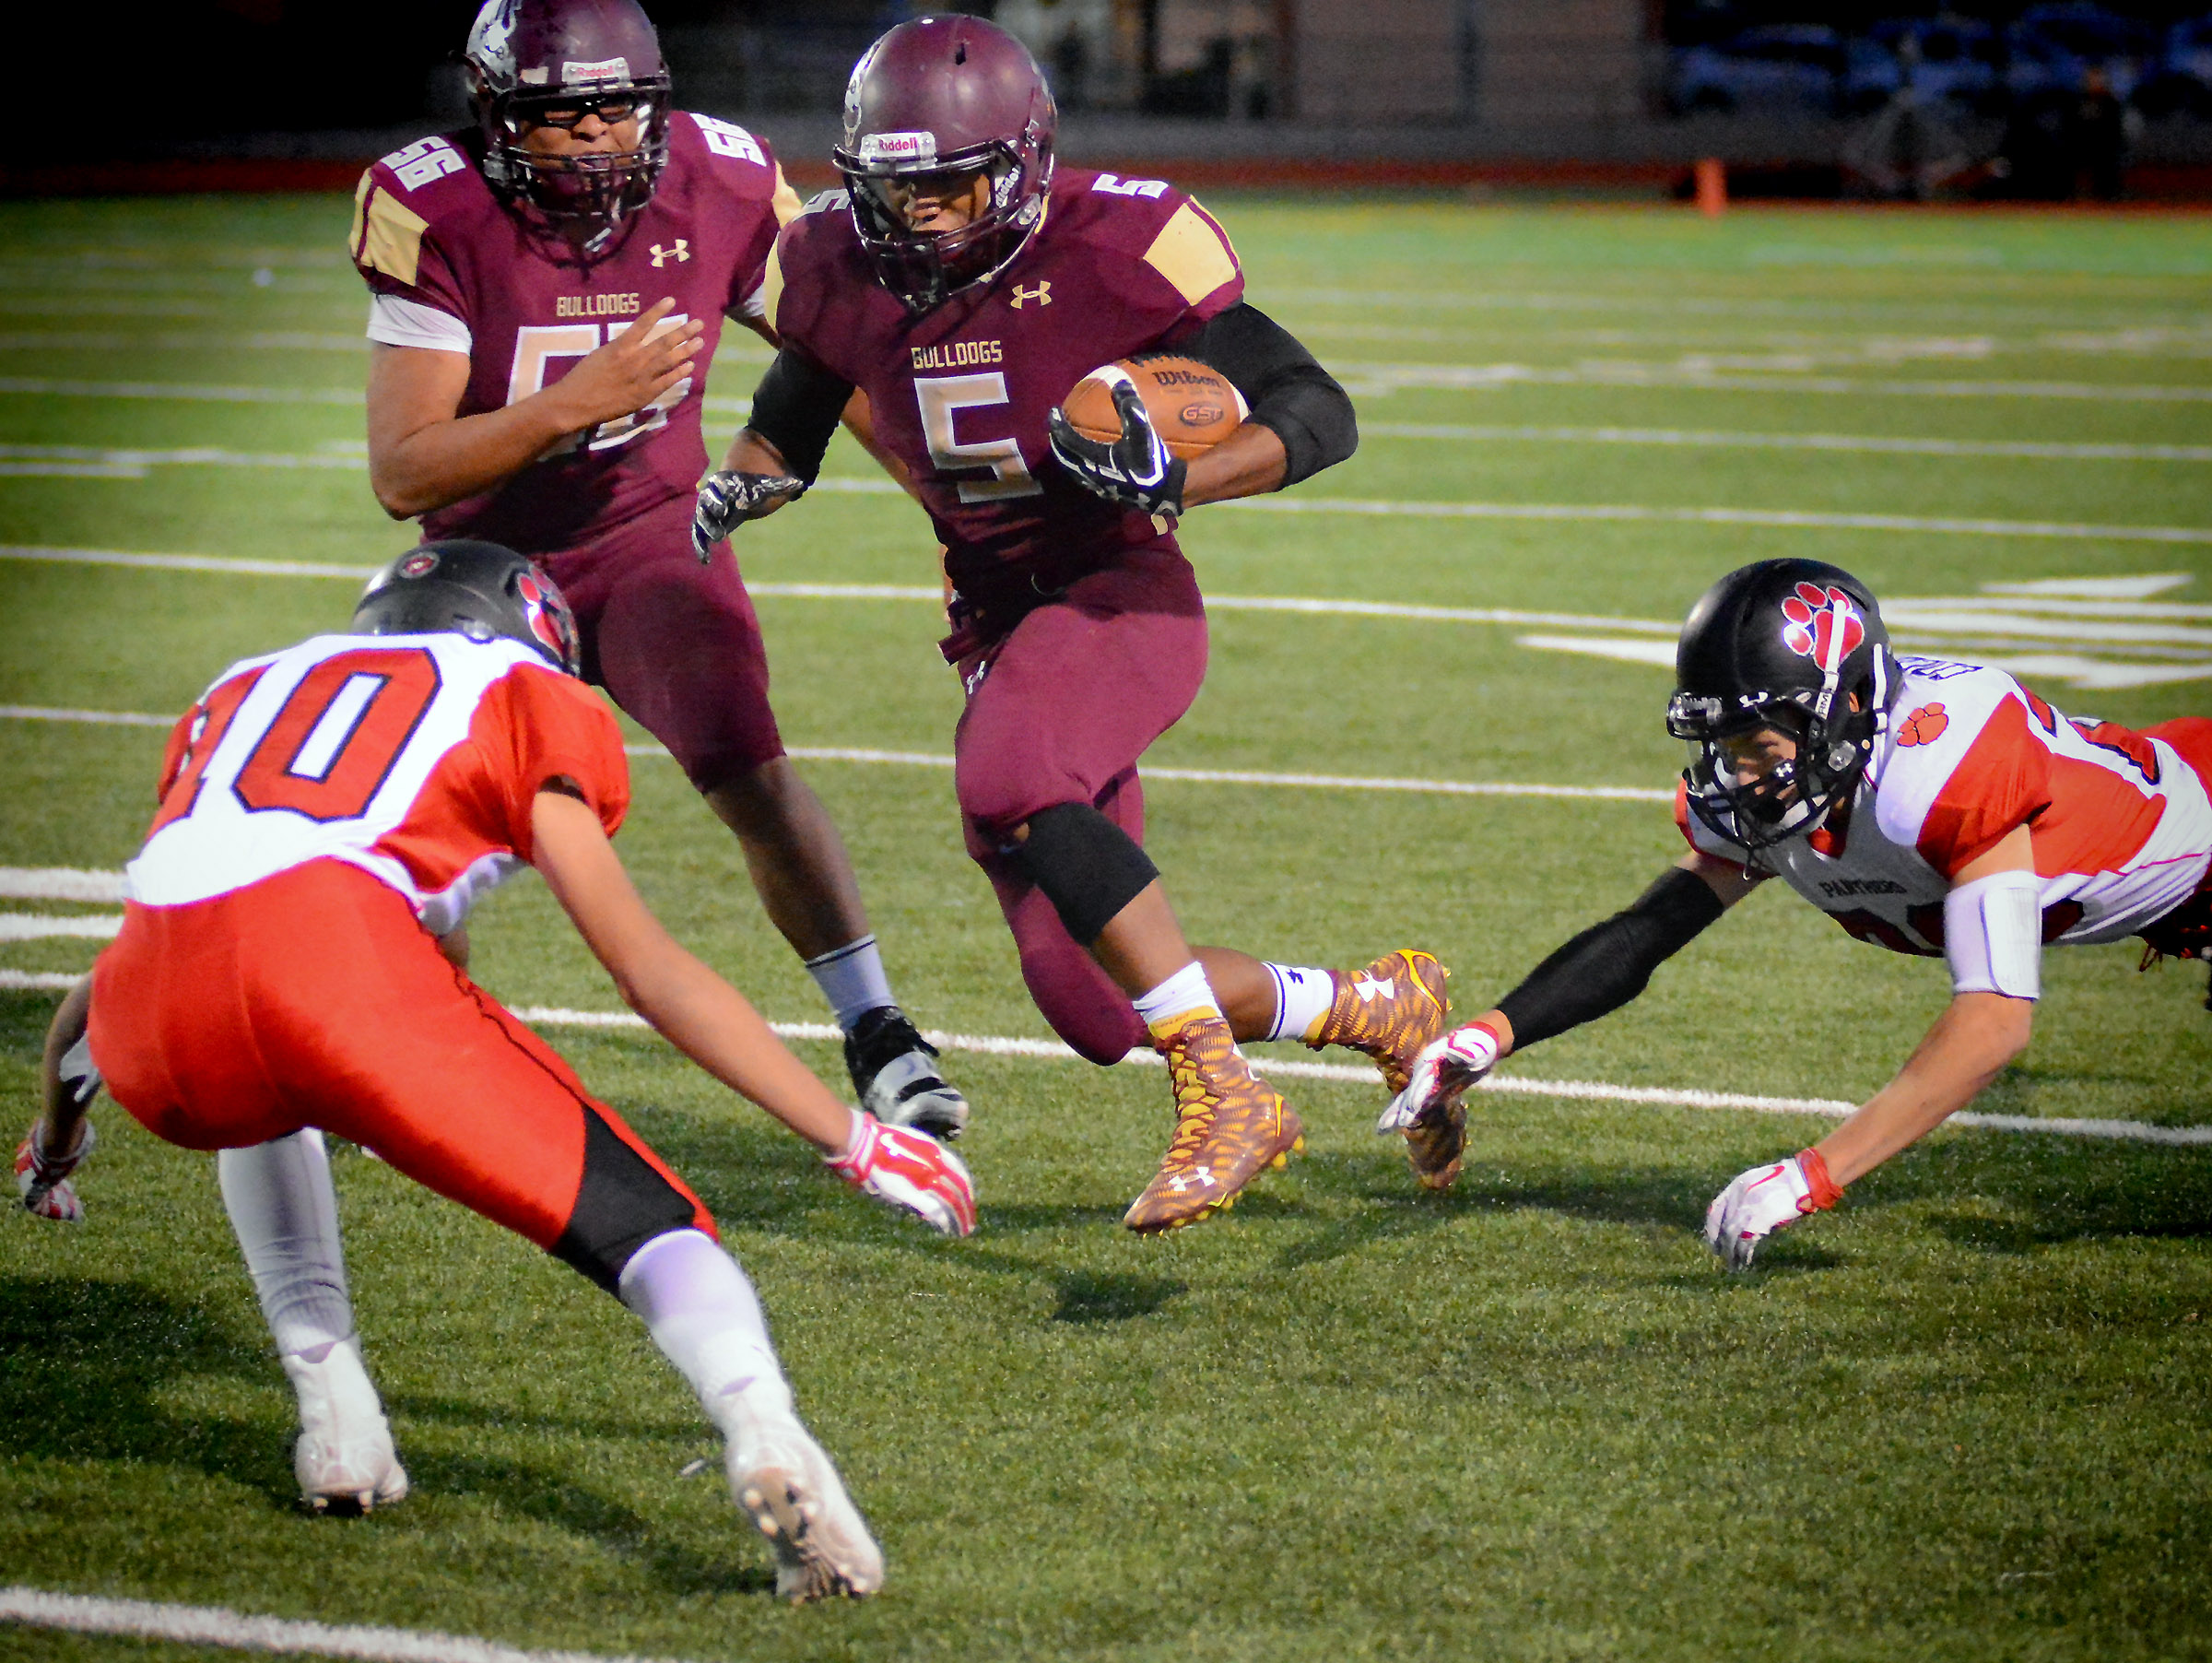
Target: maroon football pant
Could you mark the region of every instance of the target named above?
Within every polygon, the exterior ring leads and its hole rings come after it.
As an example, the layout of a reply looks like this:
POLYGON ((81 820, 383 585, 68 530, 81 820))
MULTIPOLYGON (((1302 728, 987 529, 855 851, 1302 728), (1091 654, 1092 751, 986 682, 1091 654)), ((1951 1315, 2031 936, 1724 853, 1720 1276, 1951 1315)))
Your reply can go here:
POLYGON ((1208 643, 1203 605, 1190 563, 1171 545, 1135 549, 1027 614, 1008 634, 958 666, 970 694, 955 737, 956 786, 969 854, 988 874, 1018 949, 1025 984, 1053 1029, 1080 1055, 1101 1065, 1114 1063, 1147 1038, 1128 997, 1065 928, 1050 902, 1031 882, 1010 838, 1014 830, 1046 807, 1091 803, 1141 843, 1144 803, 1135 761, 1190 707, 1204 678, 1208 643))
POLYGON ((689 540, 692 503, 684 498, 639 516, 583 549, 536 557, 559 585, 578 619, 585 679, 604 688, 620 707, 665 746, 696 788, 704 792, 730 783, 784 753, 769 700, 769 669, 758 620, 733 554, 723 545, 707 566, 698 562, 689 540))
POLYGON ((110 1094, 157 1137, 194 1150, 252 1146, 312 1126, 364 1145, 403 1174, 559 1256, 610 1291, 634 1249, 669 1229, 715 1229, 699 1199, 540 1038, 447 962, 399 893, 356 867, 329 859, 312 861, 231 893, 176 908, 128 906, 123 931, 97 961, 88 1037, 110 1094))

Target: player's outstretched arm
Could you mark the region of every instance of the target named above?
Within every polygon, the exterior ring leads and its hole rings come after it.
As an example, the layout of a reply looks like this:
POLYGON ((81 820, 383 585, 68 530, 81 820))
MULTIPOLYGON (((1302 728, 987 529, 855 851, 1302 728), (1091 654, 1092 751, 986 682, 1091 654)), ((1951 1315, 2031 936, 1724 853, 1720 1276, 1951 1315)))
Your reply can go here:
POLYGON ((674 940, 636 893, 594 811, 578 797, 551 785, 534 799, 532 861, 632 1008, 706 1071, 817 1146, 838 1174, 873 1197, 919 1216, 944 1233, 964 1235, 973 1229, 976 1216, 971 1180, 959 1158, 923 1134, 881 1124, 842 1103, 794 1056, 742 995, 674 940))
MULTIPOLYGON (((757 388, 747 425, 735 438, 722 467, 701 480, 692 529, 693 548, 702 561, 741 524, 773 513, 803 493, 818 477, 825 453, 841 418, 857 403, 865 407, 855 388, 794 348, 782 348, 757 388)), ((873 450, 871 425, 865 441, 873 450)))
POLYGON ((1706 1239, 1732 1269, 1747 1268, 1763 1237, 1841 1199, 1843 1188, 1913 1143, 1972 1100, 2029 1044, 2040 985, 2041 912, 2030 829, 2023 825, 1956 875, 1945 906, 1946 955, 1953 974, 1954 997, 1896 1077, 1819 1142, 1786 1161, 1751 1169, 1731 1183, 1708 1209, 1706 1239))
POLYGON ((85 1042, 92 984, 88 974, 72 988, 56 1009, 44 1042, 41 1068, 41 1115, 32 1124, 18 1151, 15 1168, 22 1205, 35 1216, 60 1221, 81 1221, 84 1209, 68 1179, 93 1147, 93 1130, 86 1114, 101 1083, 85 1042))
POLYGON ((472 365, 465 353, 376 344, 371 348, 367 421, 372 489, 388 514, 396 519, 413 517, 488 489, 536 461, 554 444, 597 424, 636 414, 692 373, 704 324, 698 319, 663 327, 674 301, 664 299, 647 310, 628 328, 586 356, 552 385, 496 409, 464 417, 457 415, 472 365))
POLYGON ((1377 1132, 1402 1131, 1422 1117, 1443 1112, 1508 1054, 1608 1014, 1641 994, 1654 971, 1762 881, 1739 866, 1694 851, 1664 874, 1628 909, 1578 934, 1547 957, 1493 1009, 1434 1041, 1420 1053, 1405 1091, 1384 1110, 1377 1132))

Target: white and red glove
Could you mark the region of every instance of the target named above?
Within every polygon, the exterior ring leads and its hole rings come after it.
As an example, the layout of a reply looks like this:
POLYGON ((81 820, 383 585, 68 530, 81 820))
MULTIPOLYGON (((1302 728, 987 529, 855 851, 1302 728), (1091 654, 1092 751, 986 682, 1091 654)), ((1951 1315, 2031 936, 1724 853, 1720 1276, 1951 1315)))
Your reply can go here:
POLYGON ((1815 1150, 1806 1149, 1794 1157, 1748 1170, 1735 1179, 1717 1196, 1708 1209, 1704 1229, 1705 1241, 1733 1272, 1747 1269, 1761 1240, 1809 1214, 1833 1207, 1843 1193, 1830 1178, 1824 1158, 1815 1150))
POLYGON ((67 1180, 94 1147, 95 1138, 91 1123, 84 1120, 76 1150, 65 1158, 50 1159, 40 1151, 41 1123, 35 1122, 17 1152, 14 1170, 23 1207, 34 1216, 58 1221, 82 1221, 84 1207, 67 1180))
POLYGON ((1447 1107, 1486 1076, 1500 1059, 1500 1036, 1486 1024, 1471 1023, 1439 1036, 1418 1055, 1406 1089, 1389 1103, 1376 1125, 1377 1135, 1405 1131, 1426 1115, 1447 1107))
POLYGON ((865 1193, 895 1208, 910 1211, 944 1234, 964 1237, 974 1230, 977 1215, 972 1181, 960 1157, 933 1138, 911 1128, 883 1125, 871 1115, 854 1112, 853 1133, 841 1153, 825 1159, 833 1171, 865 1193))

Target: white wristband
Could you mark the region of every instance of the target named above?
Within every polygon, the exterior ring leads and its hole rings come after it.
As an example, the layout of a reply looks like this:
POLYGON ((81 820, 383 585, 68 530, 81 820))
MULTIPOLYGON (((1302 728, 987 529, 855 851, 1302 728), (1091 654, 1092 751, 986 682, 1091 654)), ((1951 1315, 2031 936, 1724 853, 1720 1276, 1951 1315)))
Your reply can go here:
POLYGON ((1951 889, 1944 904, 1945 954, 1952 973, 1954 993, 1990 992, 2029 1000, 2039 998, 2041 936, 2041 882, 2034 871, 2018 869, 1996 872, 1951 889))

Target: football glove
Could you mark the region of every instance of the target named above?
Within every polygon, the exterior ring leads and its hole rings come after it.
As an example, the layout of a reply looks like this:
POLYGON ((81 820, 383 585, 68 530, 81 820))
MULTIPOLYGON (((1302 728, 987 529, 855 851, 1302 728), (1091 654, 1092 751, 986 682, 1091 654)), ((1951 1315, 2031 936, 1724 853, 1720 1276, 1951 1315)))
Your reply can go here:
POLYGON ((971 1178, 959 1157, 926 1135, 905 1127, 885 1126, 872 1115, 856 1112, 853 1134, 843 1152, 825 1159, 833 1171, 864 1192, 894 1208, 911 1211, 938 1232, 955 1237, 970 1234, 976 1225, 976 1206, 971 1178))
POLYGON ((1417 1057, 1406 1086, 1385 1108, 1376 1125, 1377 1135, 1406 1131, 1426 1115, 1442 1111, 1494 1068, 1500 1054, 1498 1035, 1487 1025, 1471 1023, 1443 1034, 1425 1046, 1417 1057))
POLYGON ((24 1209, 34 1216, 57 1221, 82 1221, 85 1209, 68 1179, 94 1147, 95 1138, 91 1122, 84 1121, 76 1150, 64 1158, 50 1159, 40 1150, 41 1123, 35 1122, 16 1154, 15 1173, 24 1209))
POLYGON ((1124 379, 1113 387, 1112 399, 1123 424, 1119 439, 1110 442, 1090 439, 1078 432, 1057 406, 1047 414, 1050 442, 1056 457, 1081 485, 1105 499, 1148 513, 1178 517, 1182 512, 1186 473, 1185 461, 1171 455, 1157 432, 1135 388, 1124 379))
POLYGON ((699 487, 691 531, 693 548, 702 564, 710 559, 712 550, 738 525, 781 502, 794 501, 807 489, 807 482, 789 476, 752 474, 719 469, 705 476, 699 487))
POLYGON ((1831 1182, 1823 1156, 1809 1148, 1794 1157, 1747 1170, 1730 1183, 1709 1206, 1704 1227, 1704 1240, 1733 1272, 1748 1269, 1759 1244, 1771 1234, 1816 1211, 1830 1209, 1841 1197, 1841 1189, 1831 1182))

